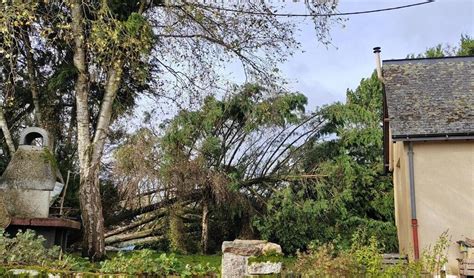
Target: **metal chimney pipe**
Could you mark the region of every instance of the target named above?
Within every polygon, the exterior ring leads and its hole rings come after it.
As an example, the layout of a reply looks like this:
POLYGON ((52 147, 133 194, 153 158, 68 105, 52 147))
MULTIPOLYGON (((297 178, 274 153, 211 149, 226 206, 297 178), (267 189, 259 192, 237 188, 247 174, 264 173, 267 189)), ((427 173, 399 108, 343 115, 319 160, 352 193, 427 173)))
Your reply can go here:
POLYGON ((374 46, 373 51, 375 55, 376 61, 376 67, 378 79, 382 82, 383 82, 382 69, 380 54, 381 50, 381 47, 375 47, 374 46))

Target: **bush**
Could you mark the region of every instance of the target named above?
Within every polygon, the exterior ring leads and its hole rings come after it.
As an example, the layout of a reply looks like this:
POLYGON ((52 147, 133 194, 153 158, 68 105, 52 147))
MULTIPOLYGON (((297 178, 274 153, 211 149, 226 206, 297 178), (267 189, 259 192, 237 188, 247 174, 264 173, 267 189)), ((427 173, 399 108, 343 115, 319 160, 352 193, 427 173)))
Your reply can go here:
POLYGON ((177 275, 183 277, 210 276, 217 271, 216 268, 212 267, 208 264, 204 265, 200 264, 195 265, 183 264, 173 255, 160 254, 146 249, 130 253, 126 253, 120 252, 114 257, 101 263, 99 269, 85 258, 76 257, 68 254, 61 254, 59 247, 47 248, 44 246, 45 240, 43 237, 30 230, 24 232, 20 231, 13 238, 4 233, 4 230, 0 230, 0 277, 6 276, 1 273, 6 273, 9 268, 16 267, 20 265, 46 273, 65 272, 69 271, 90 272, 113 273, 128 274, 132 275, 147 274, 158 276, 177 275))
POLYGON ((20 231, 14 237, 10 238, 5 234, 4 230, 0 230, 0 264, 7 265, 32 265, 45 266, 58 259, 60 254, 60 250, 57 246, 49 249, 44 246, 45 241, 44 237, 37 235, 32 230, 20 231))
POLYGON ((422 262, 425 269, 429 272, 436 275, 441 275, 442 268, 447 262, 447 253, 450 243, 451 239, 448 235, 448 230, 442 233, 433 247, 430 246, 429 248, 423 251, 422 256, 422 262))
POLYGON ((442 268, 447 261, 447 250, 450 242, 446 231, 439 238, 433 247, 430 247, 424 250, 422 257, 419 261, 413 261, 405 264, 401 263, 393 266, 384 266, 382 253, 383 247, 374 235, 366 240, 363 234, 357 233, 354 235, 351 250, 346 250, 336 251, 332 244, 325 244, 318 247, 313 244, 309 246, 307 252, 297 252, 297 260, 291 270, 306 277, 388 277, 422 277, 422 274, 440 275, 442 268))
POLYGON ((318 247, 311 245, 306 252, 297 252, 297 260, 292 268, 296 273, 311 277, 355 277, 358 273, 358 266, 350 256, 345 253, 341 253, 336 256, 333 244, 325 244, 318 247))

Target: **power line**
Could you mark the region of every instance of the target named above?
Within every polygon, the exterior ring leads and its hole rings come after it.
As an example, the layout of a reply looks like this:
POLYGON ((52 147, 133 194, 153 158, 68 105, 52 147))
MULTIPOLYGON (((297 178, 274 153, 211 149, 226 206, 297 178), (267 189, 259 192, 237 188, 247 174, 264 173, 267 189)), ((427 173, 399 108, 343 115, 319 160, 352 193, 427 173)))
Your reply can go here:
POLYGON ((199 5, 193 4, 196 6, 203 6, 201 7, 216 9, 229 12, 245 14, 258 15, 265 15, 283 17, 323 17, 340 16, 344 16, 365 14, 381 12, 396 10, 403 9, 432 3, 436 0, 426 0, 428 1, 416 3, 393 7, 385 8, 370 10, 350 12, 335 13, 321 14, 305 14, 283 13, 272 13, 251 11, 247 11, 241 10, 222 7, 210 6, 199 5))

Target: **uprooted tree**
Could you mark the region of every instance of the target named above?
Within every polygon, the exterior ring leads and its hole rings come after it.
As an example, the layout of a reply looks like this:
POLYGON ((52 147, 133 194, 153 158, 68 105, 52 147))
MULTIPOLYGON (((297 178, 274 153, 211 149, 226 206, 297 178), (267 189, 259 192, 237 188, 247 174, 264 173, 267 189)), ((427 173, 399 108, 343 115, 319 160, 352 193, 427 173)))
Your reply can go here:
MULTIPOLYGON (((72 169, 78 168, 80 179, 80 201, 84 228, 83 253, 93 260, 101 259, 105 255, 104 245, 102 208, 99 187, 99 176, 101 160, 110 132, 110 124, 130 110, 140 97, 147 96, 167 98, 173 100, 193 99, 218 86, 220 73, 217 69, 231 59, 240 59, 248 78, 265 79, 270 85, 274 80, 276 63, 285 59, 298 45, 294 38, 294 24, 275 15, 276 8, 262 2, 242 1, 229 7, 219 5, 180 1, 176 3, 169 1, 98 1, 73 0, 65 1, 50 0, 25 2, 19 1, 3 1, 0 7, 1 98, 0 121, 6 144, 12 153, 15 149, 10 131, 23 124, 36 124, 45 128, 54 135, 57 147, 54 153, 72 169)), ((334 13, 336 1, 304 1, 307 8, 313 15, 334 13)), ((318 39, 322 42, 327 42, 329 24, 335 17, 315 17, 314 18, 318 39)))
MULTIPOLYGON (((245 222, 235 227, 240 238, 252 237, 251 220, 252 215, 264 209, 266 200, 282 183, 292 180, 314 178, 310 172, 300 173, 292 169, 300 150, 319 130, 323 124, 319 114, 309 115, 303 113, 307 98, 300 94, 280 92, 275 94, 268 93, 264 87, 248 84, 242 87, 237 87, 221 100, 211 97, 206 98, 202 107, 197 111, 183 110, 167 124, 163 135, 159 137, 148 129, 142 129, 134 135, 124 144, 118 148, 115 154, 115 169, 119 188, 124 194, 126 202, 125 206, 137 214, 130 224, 121 226, 108 234, 106 242, 123 241, 149 236, 154 240, 152 233, 163 233, 152 228, 144 229, 142 225, 155 221, 164 216, 162 203, 165 202, 168 209, 171 248, 181 252, 189 251, 185 243, 189 241, 183 221, 193 215, 200 220, 200 250, 204 253, 208 251, 210 217, 219 218, 219 211, 239 210, 244 216, 239 218, 245 222), (198 207, 201 215, 192 209, 198 207), (121 236, 114 236, 118 233, 128 232, 121 236), (150 213, 149 206, 156 210, 150 213), (141 230, 129 232, 136 228, 141 230)), ((110 218, 116 221, 122 221, 119 215, 127 212, 121 212, 110 218)), ((148 226, 164 228, 156 223, 148 226)))

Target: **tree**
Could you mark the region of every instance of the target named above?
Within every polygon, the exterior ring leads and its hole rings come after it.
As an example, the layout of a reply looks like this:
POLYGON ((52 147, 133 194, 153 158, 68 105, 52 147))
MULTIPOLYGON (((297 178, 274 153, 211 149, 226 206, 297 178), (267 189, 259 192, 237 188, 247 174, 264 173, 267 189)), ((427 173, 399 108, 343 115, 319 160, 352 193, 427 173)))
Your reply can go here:
MULTIPOLYGON (((243 218, 249 218, 252 211, 261 211, 264 206, 264 200, 277 188, 276 184, 299 178, 291 175, 291 166, 298 149, 317 131, 321 123, 316 115, 304 115, 305 97, 301 94, 284 92, 270 93, 262 86, 248 84, 237 88, 221 100, 211 97, 206 98, 202 107, 197 110, 183 110, 169 122, 159 144, 148 144, 155 141, 148 131, 140 131, 131 138, 147 138, 144 144, 134 139, 117 150, 116 155, 117 160, 116 168, 126 180, 133 180, 131 188, 128 182, 122 184, 121 188, 126 188, 133 198, 142 195, 142 191, 157 193, 157 199, 163 196, 175 199, 170 215, 171 243, 173 248, 181 252, 187 252, 183 242, 190 241, 185 235, 184 225, 182 216, 188 204, 200 207, 201 231, 200 248, 205 254, 208 250, 210 218, 220 217, 218 211, 230 211, 232 206, 241 208, 243 221, 238 229, 241 237, 249 237, 250 221, 243 218), (150 150, 144 153, 153 153, 159 150, 157 155, 148 156, 135 159, 131 150, 141 146, 149 146, 150 150), (150 176, 155 187, 149 189, 150 176)), ((137 219, 138 224, 143 219, 137 219)))
POLYGON ((474 55, 474 40, 468 35, 462 34, 458 46, 445 45, 439 44, 433 47, 427 48, 425 52, 417 55, 412 54, 408 55, 408 58, 431 58, 451 56, 470 56, 474 55))
MULTIPOLYGON (((67 1, 35 1, 31 3, 4 0, 0 20, 0 51, 5 54, 2 58, 4 100, 14 98, 13 104, 7 108, 12 111, 19 107, 25 109, 17 122, 31 123, 35 121, 55 134, 56 139, 69 144, 60 146, 71 160, 77 145, 78 167, 80 174, 80 199, 84 233, 83 253, 93 260, 101 259, 104 255, 103 222, 99 183, 100 166, 111 123, 134 105, 138 95, 161 96, 176 100, 184 89, 193 97, 219 84, 218 66, 233 58, 239 59, 249 77, 274 81, 276 64, 290 54, 297 44, 293 36, 294 24, 278 19, 274 15, 276 9, 270 5, 248 1, 239 2, 230 9, 219 5, 180 2, 176 4, 165 1, 91 1, 71 0, 67 1), (22 97, 21 90, 29 92, 29 98, 22 97), (178 95, 169 96, 170 88, 178 95), (262 14, 254 14, 247 11, 260 11, 262 14), (34 121, 27 116, 34 112, 34 121)), ((336 2, 305 1, 306 7, 313 14, 334 12, 336 2)), ((330 17, 315 17, 318 37, 322 42, 327 42, 328 23, 334 20, 330 17)), ((0 117, 3 133, 8 140, 8 123, 3 122, 0 117)))
POLYGON ((280 243, 285 250, 290 253, 306 248, 311 240, 321 243, 334 242, 339 247, 349 247, 353 231, 360 229, 379 236, 383 241, 388 252, 396 249, 396 232, 393 221, 393 212, 392 187, 390 177, 383 174, 381 117, 382 113, 382 87, 375 73, 368 79, 363 79, 355 91, 348 90, 346 104, 336 103, 323 108, 321 112, 325 121, 325 125, 311 143, 305 146, 299 168, 303 172, 314 172, 322 176, 317 180, 290 183, 288 187, 277 193, 270 199, 267 213, 255 220, 255 224, 265 238, 280 243))

